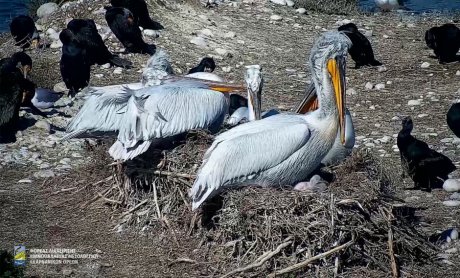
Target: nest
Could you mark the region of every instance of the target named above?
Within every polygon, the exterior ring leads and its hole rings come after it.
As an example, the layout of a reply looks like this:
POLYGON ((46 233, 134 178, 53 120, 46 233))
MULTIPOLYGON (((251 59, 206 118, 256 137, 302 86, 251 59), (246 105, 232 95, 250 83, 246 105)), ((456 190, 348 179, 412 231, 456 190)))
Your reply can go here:
POLYGON ((177 244, 182 240, 200 239, 202 251, 212 245, 213 255, 220 264, 218 271, 229 276, 244 273, 250 276, 273 276, 289 273, 298 275, 317 272, 328 276, 364 268, 386 274, 398 275, 405 267, 428 263, 436 253, 437 247, 429 243, 426 236, 416 230, 417 220, 414 215, 414 210, 393 196, 396 181, 391 179, 393 169, 387 169, 373 156, 365 151, 356 153, 335 171, 336 180, 330 184, 328 192, 318 194, 294 191, 289 188, 260 188, 252 187, 228 191, 207 203, 199 215, 191 212, 188 193, 204 153, 211 143, 212 136, 202 132, 196 132, 179 139, 170 146, 162 146, 164 151, 151 153, 127 164, 114 166, 114 176, 115 184, 107 199, 118 208, 124 209, 119 225, 169 238, 173 235, 177 244))

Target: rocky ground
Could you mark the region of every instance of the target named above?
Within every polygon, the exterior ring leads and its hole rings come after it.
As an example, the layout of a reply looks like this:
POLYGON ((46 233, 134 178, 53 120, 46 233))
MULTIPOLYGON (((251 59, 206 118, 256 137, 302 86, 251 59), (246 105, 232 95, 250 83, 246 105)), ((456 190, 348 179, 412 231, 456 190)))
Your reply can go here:
MULTIPOLYGON (((160 33, 144 30, 145 39, 168 51, 176 73, 184 73, 204 56, 213 56, 217 64, 216 73, 231 82, 242 82, 244 65, 261 64, 265 75, 263 107, 290 111, 296 106, 308 81, 309 70, 305 66, 313 40, 322 32, 335 28, 344 23, 352 21, 369 37, 378 60, 384 63, 385 67, 353 69, 354 62, 349 58, 348 70, 347 106, 352 113, 357 136, 356 149, 369 149, 380 157, 385 165, 399 165, 399 155, 396 145, 396 135, 401 127, 397 115, 411 115, 414 119, 415 135, 452 159, 460 167, 460 139, 455 137, 446 125, 445 115, 450 105, 459 96, 460 64, 439 65, 423 42, 425 29, 450 21, 445 17, 426 17, 395 13, 389 14, 343 16, 320 14, 260 0, 225 1, 215 8, 205 10, 199 2, 180 3, 171 1, 152 2, 150 6, 154 18, 167 28, 160 33)), ((0 228, 0 248, 11 249, 14 242, 24 242, 30 245, 40 246, 51 244, 80 246, 87 251, 95 252, 94 247, 104 254, 104 260, 97 265, 97 271, 82 268, 40 269, 39 275, 59 277, 63 272, 80 277, 135 277, 155 276, 149 267, 153 259, 136 259, 140 249, 157 259, 149 238, 139 238, 132 234, 118 236, 111 230, 115 225, 107 217, 107 209, 93 208, 75 212, 76 198, 92 198, 77 193, 63 208, 62 203, 68 200, 60 194, 53 195, 54 190, 65 188, 65 183, 43 188, 44 179, 60 175, 76 174, 85 175, 81 167, 93 163, 84 147, 94 145, 96 141, 79 139, 66 142, 58 141, 64 134, 66 125, 84 101, 82 95, 73 100, 63 97, 54 108, 44 110, 48 115, 47 120, 22 110, 22 128, 15 144, 0 145, 0 199, 4 205, 1 217, 6 220, 0 228)), ((112 52, 122 52, 122 46, 110 32, 103 17, 105 1, 79 1, 62 6, 53 14, 37 23, 43 31, 51 47, 30 53, 34 61, 34 79, 40 87, 52 88, 61 81, 59 73, 60 45, 56 36, 70 18, 93 18, 98 24, 99 30, 112 52)), ((395 178, 399 180, 398 196, 415 207, 422 208, 420 214, 429 233, 459 226, 458 206, 448 207, 441 202, 455 197, 438 189, 430 193, 402 190, 413 185, 410 180, 400 180, 400 173, 394 172, 395 178)), ((135 64, 132 69, 111 68, 106 65, 92 67, 92 86, 137 82, 142 68, 148 59, 146 55, 121 54, 135 64)), ((454 270, 460 261, 457 243, 451 243, 444 255, 453 265, 442 267, 434 272, 443 273, 444 269, 454 270)), ((9 37, 4 36, 0 48, 4 57, 16 51, 9 37)), ((458 171, 453 173, 454 178, 460 176, 458 171)))

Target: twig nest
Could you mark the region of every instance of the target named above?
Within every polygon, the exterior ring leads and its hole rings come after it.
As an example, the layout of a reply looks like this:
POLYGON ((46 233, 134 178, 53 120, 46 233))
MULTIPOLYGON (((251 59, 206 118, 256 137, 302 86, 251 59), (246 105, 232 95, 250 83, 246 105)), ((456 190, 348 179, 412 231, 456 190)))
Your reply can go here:
POLYGON ((460 181, 456 179, 446 179, 443 185, 443 189, 448 192, 456 192, 460 191, 460 181))
POLYGON ((50 2, 44 4, 39 7, 36 13, 39 18, 47 18, 57 10, 58 10, 59 6, 55 3, 50 2))
POLYGON ((421 64, 421 68, 426 68, 430 67, 430 63, 426 62, 424 62, 421 64))

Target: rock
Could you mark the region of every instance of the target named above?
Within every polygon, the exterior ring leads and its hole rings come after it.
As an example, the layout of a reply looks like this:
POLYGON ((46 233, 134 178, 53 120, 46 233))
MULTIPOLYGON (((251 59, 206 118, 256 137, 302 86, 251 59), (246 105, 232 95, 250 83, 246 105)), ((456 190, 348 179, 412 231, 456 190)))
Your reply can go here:
POLYGON ((369 90, 373 89, 374 85, 370 82, 367 82, 365 85, 365 89, 369 90))
POLYGON ((448 201, 444 201, 443 204, 446 206, 451 207, 455 207, 460 205, 460 201, 456 200, 446 200, 448 201))
POLYGON ((50 2, 44 4, 39 7, 36 13, 39 18, 46 18, 52 14, 57 10, 59 9, 59 6, 55 3, 50 2))
POLYGON ((368 37, 372 37, 373 35, 373 31, 371 30, 365 30, 364 33, 365 36, 368 37))
POLYGON ((389 36, 385 34, 384 33, 383 38, 388 39, 389 37, 389 36))
POLYGON ((191 39, 190 42, 191 43, 203 48, 207 47, 208 46, 205 38, 201 37, 195 37, 191 39))
POLYGON ((424 62, 421 64, 421 68, 426 68, 430 67, 430 63, 426 62, 424 62))
POLYGON ((227 67, 222 67, 222 71, 227 73, 231 71, 232 69, 233 68, 229 66, 227 67))
POLYGON ((149 29, 145 29, 144 31, 143 29, 143 34, 146 36, 150 37, 157 38, 159 37, 159 33, 157 31, 149 29))
POLYGON ((306 14, 306 12, 307 12, 305 8, 298 8, 296 11, 297 13, 302 14, 306 14))
POLYGON ((287 4, 286 1, 287 0, 270 0, 270 2, 271 2, 278 5, 283 5, 283 6, 287 4))
POLYGON ((216 48, 215 51, 218 54, 222 56, 227 56, 231 53, 228 50, 220 48, 216 48))
POLYGON ((107 69, 110 68, 111 64, 109 63, 105 63, 107 64, 104 64, 100 66, 102 70, 103 69, 107 69))
POLYGON ((458 70, 457 72, 456 70, 456 75, 459 76, 460 76, 460 70, 458 70))
POLYGON ((225 38, 232 38, 236 37, 236 33, 232 31, 230 31, 226 33, 222 36, 225 38))
POLYGON ((26 179, 22 179, 17 182, 19 183, 32 183, 32 180, 27 178, 26 179))
MULTIPOLYGON (((71 2, 64 2, 66 3, 62 4, 61 9, 65 11, 66 10, 70 9, 78 4, 76 3, 78 2, 73 1, 69 1, 71 2)), ((104 12, 105 14, 105 10, 104 8, 104 12)))
POLYGON ((443 189, 448 192, 456 192, 460 191, 460 181, 455 179, 446 179, 443 185, 443 189))
POLYGON ((42 129, 48 133, 51 131, 51 126, 48 122, 44 120, 40 120, 35 123, 35 127, 40 128, 38 129, 42 129))
POLYGON ((285 1, 287 6, 292 7, 295 5, 294 1, 290 0, 287 0, 285 1))
POLYGON ((204 29, 200 31, 200 35, 206 37, 213 37, 213 34, 211 30, 207 29, 204 29))
POLYGON ((459 238, 459 234, 458 230, 454 228, 454 229, 451 230, 450 236, 451 240, 457 240, 459 238))
POLYGON ((120 67, 119 67, 115 68, 116 69, 112 72, 115 74, 121 74, 123 69, 120 67))
POLYGON ((348 88, 346 91, 346 94, 349 95, 355 95, 356 94, 356 90, 352 88, 348 88))
POLYGON ((407 105, 410 106, 417 106, 421 104, 421 100, 409 100, 407 105))
POLYGON ((277 14, 270 16, 270 20, 275 21, 281 21, 283 18, 279 15, 275 15, 277 14))
POLYGON ((385 84, 381 83, 375 85, 375 89, 380 90, 384 89, 385 88, 385 84))
POLYGON ((63 276, 70 276, 73 272, 73 271, 70 267, 67 267, 63 268, 62 272, 63 276))
POLYGON ((103 78, 104 75, 102 74, 94 74, 94 76, 100 79, 103 78))
POLYGON ((63 46, 62 42, 60 40, 56 40, 52 42, 50 46, 51 49, 55 49, 60 48, 63 46))
POLYGON ((39 178, 46 178, 55 177, 55 175, 53 171, 51 170, 43 170, 41 171, 36 172, 32 175, 34 175, 34 177, 39 178))
POLYGON ((378 72, 383 72, 387 71, 387 68, 383 65, 377 67, 378 72))
POLYGON ((454 192, 456 193, 451 194, 449 197, 450 200, 460 200, 460 193, 458 192, 454 192))
POLYGON ((53 92, 54 91, 58 93, 64 92, 68 91, 68 90, 64 82, 60 82, 56 84, 55 84, 53 88, 53 92))

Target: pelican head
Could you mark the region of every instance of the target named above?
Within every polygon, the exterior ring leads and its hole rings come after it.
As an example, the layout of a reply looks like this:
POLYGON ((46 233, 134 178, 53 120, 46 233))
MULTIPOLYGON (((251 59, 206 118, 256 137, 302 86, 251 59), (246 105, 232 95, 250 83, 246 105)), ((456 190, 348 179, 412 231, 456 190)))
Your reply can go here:
MULTIPOLYGON (((341 142, 345 143, 345 99, 346 83, 345 79, 346 67, 346 58, 348 51, 352 44, 349 38, 341 32, 333 31, 325 33, 317 40, 312 49, 309 62, 312 72, 312 77, 318 97, 319 105, 319 117, 326 117, 332 116, 338 118, 340 132, 341 142)), ((304 103, 307 103, 304 98, 304 103)))
POLYGON ((261 120, 261 94, 263 85, 263 81, 262 70, 260 65, 250 65, 246 67, 245 80, 247 85, 248 99, 248 104, 250 107, 249 112, 250 110, 249 121, 257 120, 261 120))

